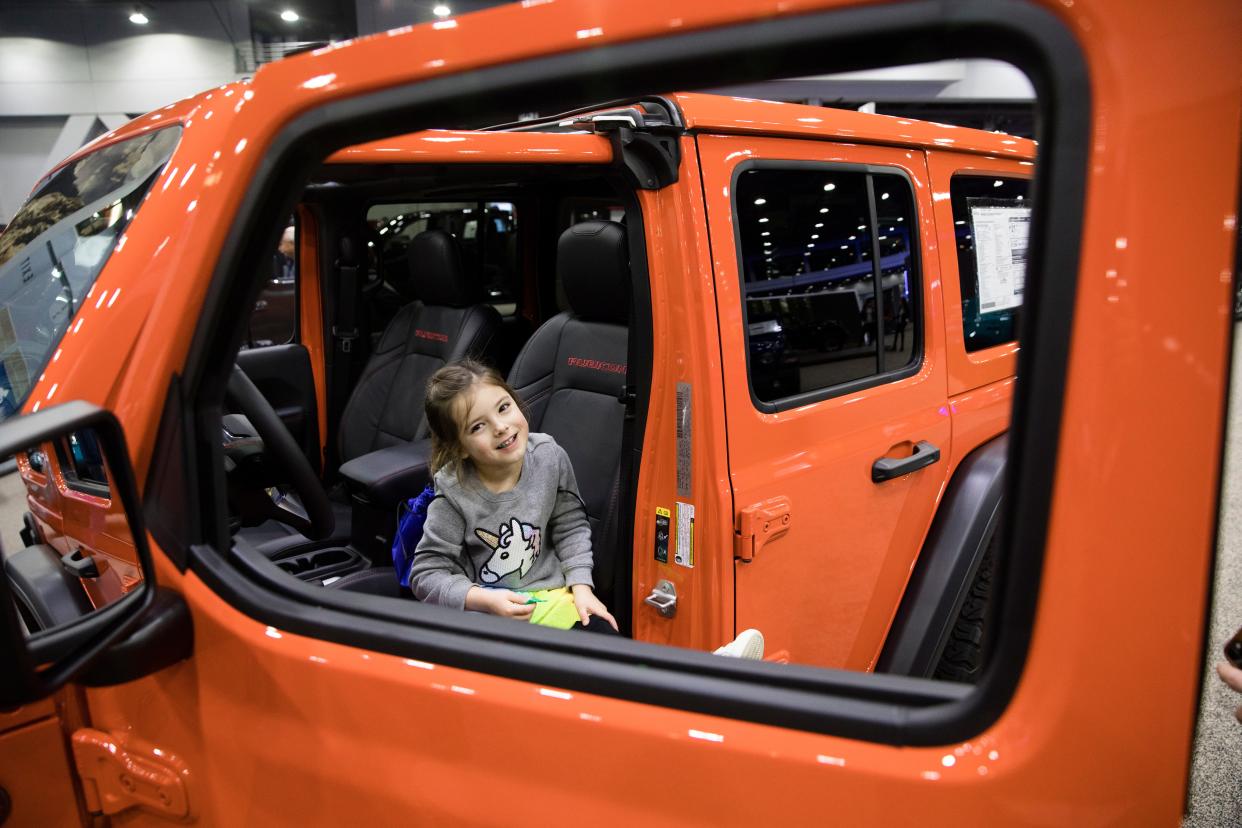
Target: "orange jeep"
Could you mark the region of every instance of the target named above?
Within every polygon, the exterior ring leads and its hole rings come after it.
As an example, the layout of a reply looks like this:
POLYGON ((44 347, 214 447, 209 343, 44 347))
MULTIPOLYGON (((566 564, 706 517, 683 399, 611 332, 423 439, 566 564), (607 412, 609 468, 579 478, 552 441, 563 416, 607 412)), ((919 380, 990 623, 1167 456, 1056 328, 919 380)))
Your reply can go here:
POLYGON ((0 455, 15 455, 29 506, 21 550, 7 550, 0 586, 0 787, 20 821, 63 822, 116 814, 131 822, 502 820, 522 806, 590 808, 595 818, 709 822, 910 819, 1039 822, 1056 813, 1127 822, 1175 819, 1182 806, 1200 660, 1219 459, 1237 186, 1240 15, 1222 8, 1186 10, 1173 66, 1145 55, 1146 24, 1095 0, 1074 5, 897 3, 847 8, 640 4, 622 11, 527 3, 301 55, 138 119, 83 149, 42 181, 0 240, 4 389, 0 455), (624 639, 579 636, 418 603, 402 591, 390 557, 399 506, 428 482, 424 382, 440 364, 469 354, 498 366, 529 405, 531 430, 551 433, 570 455, 593 529, 597 591, 619 618, 624 639), (705 94, 643 94, 674 79, 692 86, 985 52, 1026 69, 1041 96, 1041 144, 1026 139, 911 120, 705 94), (1221 175, 1182 181, 1180 269, 1212 276, 1170 283, 1157 240, 1171 220, 1165 201, 1123 187, 1168 155, 1212 160, 1221 175), (1147 691, 1102 717, 1090 702, 1140 651, 1120 630, 1138 631, 1164 662, 1147 691), (1175 448, 1157 470, 1183 508, 1154 510, 1132 441, 1155 428, 1175 448), (504 746, 557 743, 596 766, 568 780, 504 746), (764 631, 767 661, 720 659, 709 651, 748 626, 764 631), (1160 145, 1133 123, 1155 100, 1187 125, 1160 145), (661 765, 678 780, 675 802, 633 798, 661 765), (489 127, 507 114, 536 108, 564 114, 489 127), (1147 80, 1141 102, 1117 80, 1118 66, 1147 80), (276 245, 291 216, 297 239, 291 262, 276 245), (1184 93, 1190 77, 1217 95, 1184 93), (1106 572, 1122 588, 1093 591, 1106 572))

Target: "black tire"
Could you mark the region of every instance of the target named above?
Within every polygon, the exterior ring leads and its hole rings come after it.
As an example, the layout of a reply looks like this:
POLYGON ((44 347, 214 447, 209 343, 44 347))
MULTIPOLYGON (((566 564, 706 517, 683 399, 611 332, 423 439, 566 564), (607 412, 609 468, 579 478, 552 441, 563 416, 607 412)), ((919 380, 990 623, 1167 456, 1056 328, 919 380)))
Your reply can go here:
POLYGON ((933 675, 937 679, 974 684, 978 682, 983 672, 994 615, 993 587, 1000 532, 994 531, 958 614, 933 675))

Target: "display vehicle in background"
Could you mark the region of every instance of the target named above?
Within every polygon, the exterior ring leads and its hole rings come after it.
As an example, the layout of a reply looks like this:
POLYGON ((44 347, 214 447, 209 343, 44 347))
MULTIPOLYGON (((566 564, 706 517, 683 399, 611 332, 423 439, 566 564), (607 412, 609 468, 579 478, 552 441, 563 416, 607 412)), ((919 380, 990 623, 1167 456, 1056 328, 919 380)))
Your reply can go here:
POLYGON ((1173 22, 1178 38, 1098 0, 1077 4, 715 6, 522 4, 300 55, 138 119, 90 144, 46 177, 0 239, 4 401, 0 451, 14 455, 29 497, 23 550, 7 550, 0 599, 5 667, 0 773, 15 819, 61 823, 101 813, 136 822, 499 820, 495 802, 588 803, 599 819, 678 821, 975 819, 1174 821, 1184 798, 1212 550, 1236 232, 1240 13, 1196 8, 1173 22), (401 590, 390 557, 399 504, 428 481, 422 382, 440 363, 469 353, 498 366, 529 404, 532 430, 551 432, 571 456, 594 533, 596 590, 621 620, 622 638, 574 635, 419 604, 401 590), (698 93, 649 93, 670 82, 698 86, 960 55, 1004 57, 1029 73, 1040 97, 1041 142, 912 120, 698 93), (571 793, 543 762, 496 762, 495 747, 534 735, 597 762, 571 793), (1097 705, 1141 641, 1164 654, 1148 690, 1101 718, 1097 705), (1168 210, 1157 168, 1166 157, 1209 160, 1224 173, 1178 181, 1195 196, 1168 210), (767 660, 746 663, 710 653, 747 626, 765 632, 767 660), (650 789, 654 750, 684 795, 657 806, 631 792, 650 789), (1153 107, 1183 119, 1176 136, 1142 128, 1153 107), (290 214, 297 232, 293 266, 272 257, 290 214), (1144 46, 1157 33, 1179 59, 1151 60, 1144 46), (513 124, 507 114, 534 110, 563 114, 513 124), (496 801, 478 798, 479 773, 496 786, 496 801))

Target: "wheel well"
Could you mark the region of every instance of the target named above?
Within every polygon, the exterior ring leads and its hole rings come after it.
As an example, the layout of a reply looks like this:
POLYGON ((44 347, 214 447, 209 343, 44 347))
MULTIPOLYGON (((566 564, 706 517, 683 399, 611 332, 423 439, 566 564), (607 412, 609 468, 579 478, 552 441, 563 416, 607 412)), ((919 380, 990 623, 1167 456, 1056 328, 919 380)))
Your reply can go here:
POLYGON ((876 667, 876 672, 931 677, 1001 518, 1004 477, 1008 453, 1008 434, 1003 434, 978 447, 962 461, 948 486, 919 556, 876 667))

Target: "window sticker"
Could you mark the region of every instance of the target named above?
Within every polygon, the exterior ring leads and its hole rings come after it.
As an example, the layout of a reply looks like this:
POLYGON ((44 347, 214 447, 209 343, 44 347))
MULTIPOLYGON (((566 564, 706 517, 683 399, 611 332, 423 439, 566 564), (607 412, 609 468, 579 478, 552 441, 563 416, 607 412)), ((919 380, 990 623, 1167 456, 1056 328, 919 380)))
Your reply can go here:
POLYGON ((658 562, 667 563, 670 534, 671 511, 662 507, 656 507, 656 518, 654 556, 658 562))
POLYGON ((1027 256, 1031 211, 1029 207, 1012 205, 987 199, 969 199, 969 205, 975 250, 980 314, 1019 307, 1022 303, 1027 256))
POLYGON ((692 569, 695 561, 694 548, 694 522, 695 508, 693 504, 677 502, 677 542, 675 556, 675 563, 692 569))

